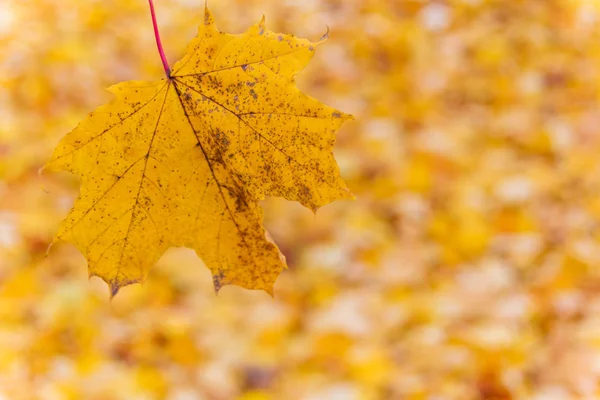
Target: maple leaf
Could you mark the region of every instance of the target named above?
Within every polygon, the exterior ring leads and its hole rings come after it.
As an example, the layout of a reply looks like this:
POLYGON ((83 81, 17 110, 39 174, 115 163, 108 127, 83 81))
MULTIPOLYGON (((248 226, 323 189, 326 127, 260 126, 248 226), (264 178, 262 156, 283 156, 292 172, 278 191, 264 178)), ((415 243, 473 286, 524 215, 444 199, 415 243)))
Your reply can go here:
POLYGON ((297 201, 313 210, 334 200, 353 197, 339 176, 339 170, 332 154, 336 131, 349 116, 301 93, 294 84, 294 76, 309 62, 318 43, 266 30, 263 19, 242 35, 230 35, 217 30, 210 12, 206 7, 204 21, 182 60, 177 63, 167 78, 156 82, 124 82, 109 88, 116 98, 92 113, 60 142, 46 168, 68 171, 81 177, 80 194, 67 217, 61 224, 54 241, 64 240, 73 243, 87 258, 90 276, 99 276, 109 284, 113 297, 122 286, 144 280, 150 268, 170 246, 184 246, 194 249, 211 271, 216 291, 228 283, 272 293, 272 287, 278 275, 286 266, 284 258, 262 225, 263 213, 258 202, 266 196, 280 196, 297 201))

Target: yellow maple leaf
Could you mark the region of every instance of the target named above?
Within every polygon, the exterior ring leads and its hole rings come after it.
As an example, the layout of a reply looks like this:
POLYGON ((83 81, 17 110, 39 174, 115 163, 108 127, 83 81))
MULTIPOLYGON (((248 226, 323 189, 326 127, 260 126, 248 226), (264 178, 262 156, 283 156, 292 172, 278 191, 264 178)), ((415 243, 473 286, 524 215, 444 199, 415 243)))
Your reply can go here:
POLYGON ((109 284, 113 297, 122 286, 143 281, 149 269, 170 246, 185 246, 194 249, 212 272, 216 292, 226 283, 272 292, 272 287, 279 273, 286 267, 285 259, 262 226, 263 214, 258 202, 266 196, 281 196, 296 201, 314 210, 337 199, 353 197, 341 179, 332 152, 336 131, 349 116, 299 92, 293 78, 310 60, 318 43, 266 30, 263 20, 243 34, 231 35, 218 31, 207 8, 197 36, 188 47, 187 55, 169 71, 163 57, 168 78, 155 82, 125 82, 109 88, 116 98, 92 113, 60 142, 46 168, 72 172, 81 178, 80 194, 67 217, 62 223, 54 241, 64 240, 73 243, 87 258, 90 276, 99 276, 109 284))

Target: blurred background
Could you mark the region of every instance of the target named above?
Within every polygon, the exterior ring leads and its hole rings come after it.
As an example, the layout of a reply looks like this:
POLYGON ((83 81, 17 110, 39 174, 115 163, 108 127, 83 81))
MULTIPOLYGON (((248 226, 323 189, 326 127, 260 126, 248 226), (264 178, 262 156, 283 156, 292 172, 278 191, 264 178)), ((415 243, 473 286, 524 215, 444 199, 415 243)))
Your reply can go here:
MULTIPOLYGON (((316 40, 330 27, 331 37, 297 81, 303 91, 356 117, 340 130, 335 151, 343 176, 358 199, 324 206, 316 215, 297 204, 277 199, 265 200, 266 225, 291 266, 276 282, 274 300, 265 293, 226 287, 215 297, 209 272, 191 250, 171 249, 156 265, 145 284, 125 287, 111 303, 106 285, 96 277, 88 281, 85 259, 69 244, 56 245, 46 258, 46 248, 77 195, 78 181, 67 174, 37 174, 59 139, 95 108, 111 99, 103 88, 121 81, 163 78, 146 0, 0 0, 0 400, 40 399, 143 400, 310 400, 599 399, 600 387, 600 0, 211 0, 209 5, 221 30, 239 34, 265 14, 268 28, 316 40)), ((155 0, 158 18, 170 65, 180 58, 203 16, 203 0, 155 0)))

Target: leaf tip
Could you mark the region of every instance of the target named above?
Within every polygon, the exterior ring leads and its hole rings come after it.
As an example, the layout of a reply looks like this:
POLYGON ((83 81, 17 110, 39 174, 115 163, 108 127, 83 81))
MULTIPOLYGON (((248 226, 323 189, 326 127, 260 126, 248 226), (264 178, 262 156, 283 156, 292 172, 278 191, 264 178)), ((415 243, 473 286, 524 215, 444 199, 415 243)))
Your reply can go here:
POLYGON ((55 242, 55 240, 53 240, 47 247, 45 254, 45 257, 48 257, 49 254, 51 249, 53 246, 55 242))
POLYGON ((274 299, 274 291, 273 286, 271 286, 269 287, 263 288, 262 290, 268 294, 271 298, 272 299, 274 299))
POLYGON ((43 165, 43 166, 39 168, 37 172, 38 176, 38 178, 42 178, 45 173, 49 171, 51 172, 60 170, 61 168, 58 166, 56 164, 57 159, 60 159, 60 157, 55 155, 53 155, 50 160, 43 165))
POLYGON ((213 16, 208 7, 208 1, 206 0, 205 3, 204 23, 204 26, 211 27, 213 27, 215 23, 214 20, 213 16))
MULTIPOLYGON (((40 168, 37 170, 38 179, 42 180, 43 178, 43 176, 42 176, 47 165, 45 165, 40 168)), ((46 193, 50 193, 51 192, 47 189, 46 188, 42 182, 41 186, 41 190, 46 193)))
POLYGON ((118 293, 120 289, 121 286, 115 281, 114 281, 109 284, 110 296, 110 300, 111 302, 118 293))
POLYGON ((263 13, 261 19, 258 24, 253 26, 250 30, 250 32, 258 33, 258 35, 263 35, 266 29, 266 25, 265 24, 266 18, 264 14, 263 13))
POLYGON ((320 38, 318 42, 316 42, 316 45, 318 45, 328 40, 329 38, 330 33, 330 29, 328 25, 326 25, 326 31, 324 35, 320 38))
POLYGON ((220 272, 216 274, 213 274, 213 286, 215 294, 216 295, 218 296, 220 290, 224 285, 224 283, 222 281, 223 277, 223 273, 221 272, 220 272))
POLYGON ((345 183, 341 184, 344 186, 340 187, 340 195, 338 199, 341 200, 352 200, 352 201, 356 200, 356 196, 348 189, 345 183))

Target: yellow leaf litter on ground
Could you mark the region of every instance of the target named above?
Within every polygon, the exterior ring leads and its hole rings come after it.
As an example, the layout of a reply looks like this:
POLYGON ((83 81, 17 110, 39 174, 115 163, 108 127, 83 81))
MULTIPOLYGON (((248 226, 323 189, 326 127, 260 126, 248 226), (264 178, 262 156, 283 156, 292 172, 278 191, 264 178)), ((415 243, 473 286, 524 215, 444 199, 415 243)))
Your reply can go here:
POLYGON ((266 196, 279 196, 296 201, 313 210, 338 199, 353 197, 339 175, 339 170, 332 153, 336 130, 350 117, 300 92, 294 84, 294 77, 311 59, 318 43, 266 30, 264 20, 239 36, 217 31, 211 13, 206 8, 204 21, 183 59, 176 63, 169 78, 154 82, 125 82, 109 88, 116 98, 94 112, 60 142, 45 169, 69 171, 81 177, 80 194, 67 217, 62 223, 54 241, 64 240, 73 243, 87 258, 90 276, 99 276, 109 284, 113 297, 123 285, 144 281, 149 269, 170 246, 184 246, 194 249, 211 271, 216 291, 228 283, 272 293, 273 282, 286 266, 284 258, 263 227, 263 213, 258 202, 266 196))

